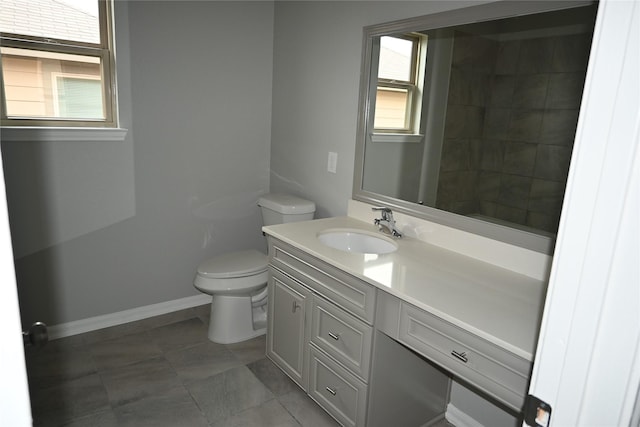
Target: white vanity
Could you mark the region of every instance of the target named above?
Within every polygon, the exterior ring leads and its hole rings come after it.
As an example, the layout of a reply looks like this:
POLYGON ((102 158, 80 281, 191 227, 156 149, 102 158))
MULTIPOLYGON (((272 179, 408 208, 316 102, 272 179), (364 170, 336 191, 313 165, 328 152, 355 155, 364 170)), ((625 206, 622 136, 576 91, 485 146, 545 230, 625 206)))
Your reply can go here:
POLYGON ((373 224, 349 216, 265 227, 269 240, 270 277, 267 355, 321 406, 342 424, 348 426, 427 425, 442 418, 446 409, 451 378, 461 381, 514 413, 519 412, 526 396, 545 290, 545 280, 508 269, 411 237, 394 240, 398 250, 385 254, 351 253, 329 247, 317 238, 329 229, 380 233, 373 224))

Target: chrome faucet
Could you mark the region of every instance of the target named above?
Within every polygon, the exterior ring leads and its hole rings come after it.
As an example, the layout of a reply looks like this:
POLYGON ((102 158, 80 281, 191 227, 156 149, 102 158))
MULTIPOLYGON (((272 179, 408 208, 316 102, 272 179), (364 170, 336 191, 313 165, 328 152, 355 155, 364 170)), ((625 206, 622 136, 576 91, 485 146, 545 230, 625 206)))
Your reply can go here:
POLYGON ((400 231, 396 228, 396 224, 391 209, 387 207, 375 207, 371 209, 374 211, 381 211, 381 216, 383 217, 374 220, 374 224, 379 226, 379 230, 387 229, 388 233, 395 237, 399 238, 403 236, 400 231))

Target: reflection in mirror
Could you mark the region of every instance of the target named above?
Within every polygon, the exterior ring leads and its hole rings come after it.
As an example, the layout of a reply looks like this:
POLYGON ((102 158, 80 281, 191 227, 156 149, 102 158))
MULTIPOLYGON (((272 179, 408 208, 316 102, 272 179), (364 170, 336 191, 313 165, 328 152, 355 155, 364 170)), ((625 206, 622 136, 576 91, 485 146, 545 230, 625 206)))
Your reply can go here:
POLYGON ((431 17, 386 26, 367 27, 365 33, 364 80, 358 145, 361 164, 357 165, 353 198, 377 203, 385 202, 402 211, 541 251, 549 251, 557 230, 579 112, 595 19, 596 5, 580 7, 459 25, 433 26, 431 17))

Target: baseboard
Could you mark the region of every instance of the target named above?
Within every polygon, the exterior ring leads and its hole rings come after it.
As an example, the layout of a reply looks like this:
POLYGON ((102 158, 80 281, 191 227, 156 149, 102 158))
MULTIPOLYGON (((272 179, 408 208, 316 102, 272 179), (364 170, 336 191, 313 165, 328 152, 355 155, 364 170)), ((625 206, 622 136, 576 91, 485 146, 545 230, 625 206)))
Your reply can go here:
POLYGON ((201 305, 203 305, 211 302, 211 296, 205 294, 201 294, 174 300, 135 308, 105 315, 98 316, 71 322, 50 326, 48 330, 50 340, 66 337, 135 321, 201 305))
POLYGON ((484 427, 484 425, 480 423, 473 418, 466 414, 450 403, 447 406, 445 417, 448 422, 458 427, 484 427))

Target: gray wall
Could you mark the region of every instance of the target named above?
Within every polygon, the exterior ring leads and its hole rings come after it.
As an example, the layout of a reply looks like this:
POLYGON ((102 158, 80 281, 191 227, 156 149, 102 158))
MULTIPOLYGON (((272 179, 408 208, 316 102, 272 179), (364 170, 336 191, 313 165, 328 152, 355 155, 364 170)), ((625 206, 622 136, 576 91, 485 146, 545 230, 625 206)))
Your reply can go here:
POLYGON ((265 249, 256 202, 259 195, 268 191, 273 49, 273 4, 269 2, 115 2, 119 85, 122 126, 130 129, 125 142, 2 142, 11 222, 16 255, 16 266, 23 322, 40 320, 53 325, 199 294, 191 284, 197 264, 206 257, 231 249, 248 248, 265 249))
POLYGON ((347 202, 351 197, 352 189, 362 45, 362 30, 364 26, 428 14, 478 3, 473 1, 425 1, 421 2, 409 1, 369 2, 365 1, 287 2, 275 4, 274 67, 271 152, 271 190, 294 193, 311 199, 317 204, 317 217, 326 217, 346 214, 347 202), (337 174, 327 172, 327 159, 329 151, 338 153, 337 174))

